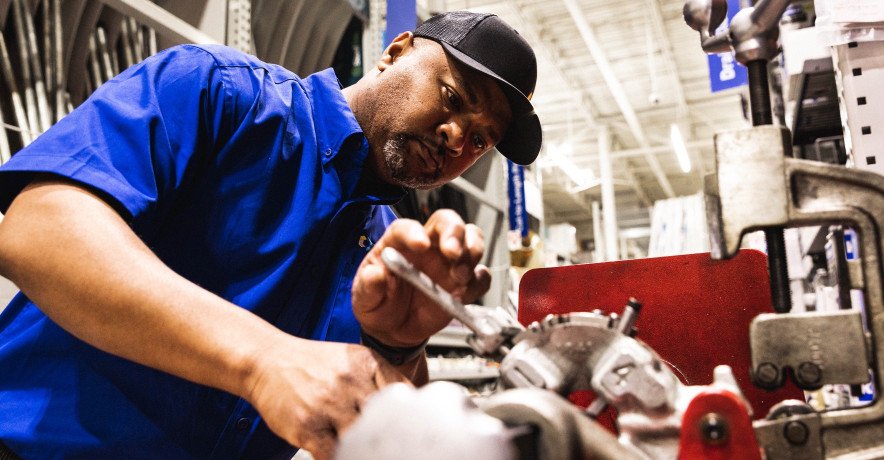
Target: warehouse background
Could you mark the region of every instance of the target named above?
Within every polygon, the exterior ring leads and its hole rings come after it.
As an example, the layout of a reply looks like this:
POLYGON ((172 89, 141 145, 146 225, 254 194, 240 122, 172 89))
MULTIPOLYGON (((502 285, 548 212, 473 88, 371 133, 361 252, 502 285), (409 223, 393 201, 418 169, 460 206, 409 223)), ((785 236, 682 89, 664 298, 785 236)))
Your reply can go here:
MULTIPOLYGON (((525 203, 530 233, 524 238, 508 233, 505 162, 500 155, 485 156, 475 168, 443 189, 413 193, 396 208, 401 215, 421 219, 438 207, 450 207, 484 229, 489 241, 486 262, 496 277, 485 304, 515 306, 514 294, 525 268, 703 251, 708 248, 701 192, 703 176, 714 170, 713 133, 747 126, 747 89, 740 85, 739 68, 726 54, 708 57, 701 51, 697 34, 683 23, 682 0, 327 0, 198 0, 189 2, 134 0, 0 0, 0 24, 3 28, 2 69, 0 163, 75 107, 105 80, 145 57, 176 43, 226 43, 304 75, 332 66, 344 85, 354 82, 374 63, 389 38, 437 12, 462 9, 496 13, 518 29, 535 48, 539 65, 538 85, 533 100, 544 128, 544 147, 537 162, 525 170, 525 203)), ((797 157, 847 161, 830 48, 809 34, 816 18, 813 1, 796 1, 780 23, 784 53, 771 68, 777 122, 792 128, 797 157)), ((729 0, 732 13, 748 2, 729 0)), ((9 291, 0 287, 0 302, 9 291)))

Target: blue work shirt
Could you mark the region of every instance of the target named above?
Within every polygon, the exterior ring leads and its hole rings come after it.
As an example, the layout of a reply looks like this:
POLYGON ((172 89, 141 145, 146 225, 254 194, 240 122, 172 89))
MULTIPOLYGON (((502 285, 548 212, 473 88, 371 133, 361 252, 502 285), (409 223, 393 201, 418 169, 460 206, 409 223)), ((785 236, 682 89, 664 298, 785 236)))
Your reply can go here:
MULTIPOLYGON (((359 326, 352 313, 350 290, 355 271, 373 241, 377 241, 394 216, 387 205, 401 198, 403 189, 378 182, 365 174, 368 144, 331 70, 302 79, 282 68, 225 47, 186 45, 170 49, 130 68, 98 89, 88 100, 0 168, 0 211, 5 212, 14 197, 38 173, 50 173, 84 185, 113 206, 154 253, 177 273, 296 336, 320 340, 359 342, 359 326)), ((46 316, 20 292, 0 316, 0 440, 24 458, 289 458, 295 450, 271 433, 253 408, 242 399, 105 353, 73 337, 46 316)))

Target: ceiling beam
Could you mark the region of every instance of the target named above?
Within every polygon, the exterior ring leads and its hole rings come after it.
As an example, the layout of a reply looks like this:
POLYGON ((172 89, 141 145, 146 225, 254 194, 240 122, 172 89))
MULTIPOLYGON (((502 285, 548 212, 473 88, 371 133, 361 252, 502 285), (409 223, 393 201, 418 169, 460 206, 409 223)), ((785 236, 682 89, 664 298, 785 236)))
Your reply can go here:
MULTIPOLYGON (((689 117, 692 115, 689 108, 679 73, 678 68, 675 64, 675 58, 671 43, 663 17, 659 0, 646 0, 647 9, 651 12, 652 26, 659 38, 658 43, 661 50, 663 61, 674 81, 675 97, 678 111, 677 118, 679 118, 683 115, 689 117)), ((691 151, 690 155, 698 177, 702 180, 706 173, 702 157, 693 149, 689 148, 691 151)), ((689 134, 693 138, 693 128, 689 134)))
MULTIPOLYGON (((646 148, 640 148, 617 150, 613 151, 611 155, 614 158, 625 158, 648 154, 658 154, 672 152, 672 146, 668 144, 661 144, 654 146, 650 146, 646 148)), ((710 148, 714 147, 713 139, 698 139, 686 143, 686 147, 690 149, 705 148, 710 148)))
MULTIPOLYGON (((576 0, 563 0, 563 1, 592 57, 599 69, 611 94, 615 100, 640 148, 649 149, 650 145, 633 107, 626 95, 624 88, 615 74, 606 53, 598 41, 592 28, 586 20, 576 0)), ((671 185, 657 158, 647 152, 644 156, 666 196, 670 198, 676 196, 671 185)))
MULTIPOLYGON (((558 55, 549 49, 545 41, 540 39, 541 35, 534 25, 535 21, 527 19, 522 12, 522 5, 517 1, 508 1, 492 5, 508 9, 513 16, 518 18, 520 25, 520 32, 532 45, 533 50, 542 57, 549 61, 554 63, 552 70, 566 86, 566 92, 572 94, 572 100, 577 99, 580 114, 589 126, 595 125, 598 116, 592 103, 588 100, 585 92, 581 89, 562 71, 558 55), (573 95, 577 95, 575 99, 573 95)), ((480 7, 473 10, 481 10, 480 7)))
MULTIPOLYGON (((672 146, 668 144, 659 144, 646 148, 636 148, 615 150, 611 152, 611 158, 615 159, 630 158, 640 156, 649 153, 657 155, 667 153, 672 151, 672 146)), ((707 139, 697 139, 686 143, 687 149, 709 149, 714 148, 714 143, 712 138, 707 139)), ((589 154, 585 159, 588 162, 597 162, 597 157, 589 154)), ((588 144, 592 141, 587 138, 584 142, 588 144)))
POLYGON ((178 43, 218 44, 218 41, 167 10, 153 3, 135 0, 102 0, 102 2, 111 8, 125 15, 136 19, 139 23, 155 29, 157 33, 178 43))
MULTIPOLYGON (((737 110, 740 106, 740 95, 735 93, 733 94, 719 94, 693 98, 686 102, 697 112, 702 113, 712 109, 730 104, 737 110)), ((636 114, 643 117, 652 117, 670 114, 673 110, 678 108, 678 104, 662 103, 660 105, 647 107, 647 108, 636 110, 636 114)), ((598 114, 598 120, 602 122, 609 123, 613 120, 620 119, 620 114, 598 114)))
MULTIPOLYGON (((635 175, 631 167, 627 164, 623 170, 627 177, 627 179, 633 189, 641 202, 645 207, 651 207, 652 203, 648 196, 644 192, 639 185, 640 182, 635 175)), ((613 152, 611 157, 614 157, 613 152)))
POLYGON ((651 17, 652 27, 658 38, 657 42, 661 51, 663 64, 667 69, 668 73, 673 77, 674 85, 675 99, 680 116, 682 114, 689 115, 689 109, 685 95, 684 89, 678 71, 670 39, 667 32, 661 9, 659 0, 646 0, 645 2, 651 17))

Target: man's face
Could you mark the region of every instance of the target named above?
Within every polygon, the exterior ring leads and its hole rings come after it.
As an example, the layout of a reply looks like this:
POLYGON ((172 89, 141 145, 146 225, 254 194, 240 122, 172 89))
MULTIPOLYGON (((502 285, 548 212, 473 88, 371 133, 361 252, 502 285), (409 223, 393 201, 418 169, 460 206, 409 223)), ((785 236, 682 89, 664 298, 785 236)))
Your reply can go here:
POLYGON ((449 57, 438 43, 417 38, 416 46, 406 46, 399 55, 383 57, 391 63, 381 69, 370 101, 363 109, 370 108, 369 113, 358 116, 371 146, 372 166, 380 177, 387 182, 407 187, 425 189, 437 187, 457 177, 500 141, 510 120, 511 114, 507 99, 495 81, 449 57))

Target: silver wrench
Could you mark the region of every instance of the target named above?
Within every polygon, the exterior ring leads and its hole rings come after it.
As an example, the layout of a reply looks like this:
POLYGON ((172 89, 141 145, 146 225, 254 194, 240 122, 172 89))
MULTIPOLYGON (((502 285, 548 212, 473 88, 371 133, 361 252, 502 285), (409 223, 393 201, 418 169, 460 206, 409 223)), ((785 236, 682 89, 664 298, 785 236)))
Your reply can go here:
POLYGON ((462 323, 474 333, 475 337, 467 342, 478 352, 485 355, 490 355, 496 353, 506 354, 509 349, 507 343, 510 339, 524 328, 514 320, 500 308, 493 309, 472 305, 465 305, 458 300, 412 264, 397 250, 388 246, 381 251, 381 259, 386 266, 397 275, 407 281, 430 298, 447 312, 462 323))

